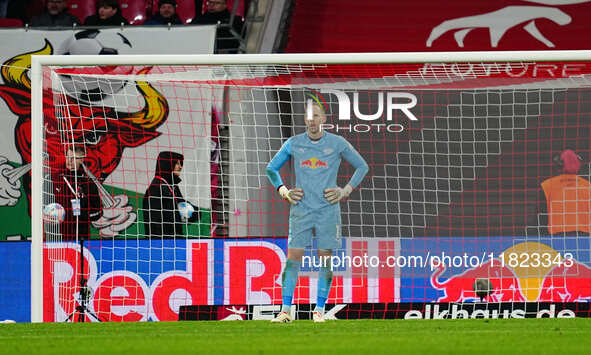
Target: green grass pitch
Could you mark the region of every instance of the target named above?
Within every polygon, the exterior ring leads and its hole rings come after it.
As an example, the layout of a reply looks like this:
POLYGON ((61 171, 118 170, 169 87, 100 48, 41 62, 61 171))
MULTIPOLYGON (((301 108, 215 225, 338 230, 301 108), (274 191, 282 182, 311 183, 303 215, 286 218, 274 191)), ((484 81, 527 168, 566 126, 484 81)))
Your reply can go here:
POLYGON ((402 354, 416 353, 425 354, 439 353, 462 354, 589 354, 591 350, 591 319, 510 319, 488 320, 373 320, 329 321, 323 324, 316 324, 309 321, 297 321, 290 324, 272 324, 266 321, 204 322, 91 323, 0 324, 0 354, 120 354, 133 355, 162 354, 294 354, 323 353, 402 354))

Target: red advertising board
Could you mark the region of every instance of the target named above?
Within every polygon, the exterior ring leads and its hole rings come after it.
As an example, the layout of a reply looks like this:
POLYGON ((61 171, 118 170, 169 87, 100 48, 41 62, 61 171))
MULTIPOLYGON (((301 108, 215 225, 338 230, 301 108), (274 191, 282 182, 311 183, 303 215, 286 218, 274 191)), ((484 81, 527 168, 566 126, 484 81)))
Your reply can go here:
POLYGON ((287 52, 376 52, 510 50, 572 50, 589 48, 587 38, 588 28, 587 22, 591 14, 591 2, 587 0, 535 0, 523 1, 515 0, 481 1, 458 0, 450 2, 427 0, 417 2, 405 1, 370 1, 344 0, 302 1, 296 2, 290 30, 290 37, 287 52))

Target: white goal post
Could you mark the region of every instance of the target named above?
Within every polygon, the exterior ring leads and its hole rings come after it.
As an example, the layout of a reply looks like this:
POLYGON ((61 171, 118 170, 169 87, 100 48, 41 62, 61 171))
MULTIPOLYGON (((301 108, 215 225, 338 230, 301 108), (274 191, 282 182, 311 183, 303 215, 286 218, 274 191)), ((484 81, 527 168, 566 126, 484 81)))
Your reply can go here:
MULTIPOLYGON (((482 83, 474 86, 467 84, 468 89, 476 91, 488 89, 502 90, 514 85, 516 89, 529 90, 533 87, 537 90, 552 89, 554 83, 558 89, 579 88, 589 87, 591 74, 572 75, 568 68, 563 70, 563 78, 555 78, 556 71, 551 68, 540 68, 544 73, 543 80, 512 82, 505 83, 501 81, 490 83, 486 80, 492 70, 486 63, 508 63, 587 62, 591 61, 591 51, 526 51, 504 52, 440 52, 418 53, 354 53, 332 54, 210 55, 181 56, 169 55, 70 56, 56 55, 41 55, 32 57, 31 68, 31 120, 31 172, 32 176, 31 195, 32 238, 31 247, 31 322, 42 322, 44 318, 44 271, 44 222, 43 210, 44 206, 44 141, 44 88, 49 84, 43 82, 45 68, 59 68, 105 66, 167 66, 183 68, 180 74, 161 74, 155 75, 146 81, 168 80, 182 82, 191 80, 192 76, 184 76, 183 72, 190 72, 192 67, 215 67, 224 68, 239 67, 240 74, 232 78, 233 72, 229 69, 223 71, 213 78, 199 77, 199 80, 223 82, 222 86, 240 86, 240 79, 264 77, 270 75, 278 76, 305 71, 307 67, 330 65, 363 65, 432 64, 431 70, 423 72, 422 76, 396 74, 373 77, 365 74, 356 78, 354 72, 349 72, 338 80, 332 81, 330 75, 319 77, 318 81, 311 80, 293 84, 277 82, 271 84, 275 90, 283 90, 310 88, 328 94, 335 90, 343 90, 349 93, 356 89, 356 85, 369 92, 393 90, 463 90, 463 86, 452 84, 463 80, 461 69, 457 72, 450 72, 436 65, 443 63, 485 63, 485 65, 470 73, 470 78, 476 80, 482 79, 482 83)), ((397 201, 396 222, 383 222, 385 232, 375 232, 382 223, 370 218, 363 217, 360 212, 347 209, 345 213, 350 216, 349 225, 359 226, 359 235, 362 239, 370 236, 367 228, 371 224, 376 237, 387 239, 408 238, 419 236, 416 231, 428 228, 439 215, 443 205, 435 207, 435 212, 426 212, 424 206, 420 211, 411 206, 408 212, 400 212, 406 206, 403 202, 397 201), (408 229, 402 230, 399 226, 396 232, 389 231, 394 224, 401 226, 410 223, 408 229), (408 215, 410 222, 403 222, 403 215, 408 215), (418 216, 421 222, 414 220, 418 216)), ((230 152, 230 169, 224 173, 229 176, 229 188, 231 192, 230 211, 244 211, 249 199, 247 195, 239 195, 246 192, 234 188, 244 183, 251 174, 247 167, 241 168, 236 165, 239 160, 230 152)), ((258 233, 251 233, 252 222, 238 219, 245 217, 236 213, 237 222, 229 222, 229 236, 242 237, 258 233)), ((364 188, 368 195, 364 194, 364 199, 373 193, 374 189, 386 192, 391 189, 415 191, 411 188, 403 187, 401 182, 393 188, 386 182, 383 188, 376 175, 364 188)), ((242 98, 234 92, 226 93, 227 105, 236 105, 226 111, 238 117, 243 111, 239 107, 242 98)), ((466 172, 460 171, 460 178, 455 179, 462 185, 468 180, 474 180, 480 172, 475 170, 488 167, 489 152, 487 147, 486 162, 481 165, 475 161, 471 166, 475 176, 469 178, 466 172)), ((374 104, 369 103, 361 104, 357 95, 349 115, 359 114, 359 110, 374 109, 374 104)), ((458 191, 436 187, 435 193, 445 190, 450 201, 445 204, 446 209, 458 191)), ((499 137, 498 142, 487 138, 487 144, 493 142, 499 146, 510 141, 499 137)), ((256 150, 256 147, 246 147, 247 143, 241 143, 234 149, 256 150)), ((255 230, 260 230, 263 237, 268 229, 264 222, 255 230)), ((349 128, 348 133, 362 132, 366 127, 349 128)), ((387 167, 405 164, 399 156, 398 161, 389 163, 387 167)), ((255 126, 253 133, 258 128, 269 131, 263 124, 249 123, 255 126)), ((370 164, 370 169, 387 169, 378 163, 370 164)), ((265 154, 274 154, 278 148, 273 144, 273 149, 265 150, 265 154)), ((264 174, 257 173, 256 181, 266 181, 264 174)), ((454 180, 451 174, 453 163, 448 163, 449 180, 454 180)), ((516 123, 520 129, 526 127, 529 118, 525 116, 523 126, 516 123)), ((427 141, 418 152, 425 154, 427 141)), ((408 158, 413 159, 413 151, 409 147, 408 158)), ((329 106, 337 107, 340 102, 332 101, 329 106)), ((424 182, 430 177, 423 175, 418 179, 424 182)), ((517 276, 523 279, 528 278, 514 270, 517 276)), ((361 137, 357 143, 373 139, 361 137)), ((279 105, 283 100, 279 99, 270 105, 279 105)), ((262 159, 254 163, 261 165, 267 162, 262 159)), ((427 203, 428 198, 423 191, 423 202, 427 203)), ((385 211, 384 218, 389 221, 389 212, 385 211)), ((233 124, 238 125, 243 121, 237 118, 233 124)), ((285 211, 283 206, 279 211, 285 218, 285 211)), ((465 167, 465 163, 458 163, 458 169, 465 167)), ((540 105, 553 103, 544 101, 540 99, 540 105)), ((542 240, 541 234, 531 240, 542 240)), ((411 185, 415 182, 410 174, 409 180, 411 185)), ((499 148, 494 154, 499 155, 503 149, 499 148)), ((491 239, 482 239, 485 246, 491 239)), ((211 298, 218 297, 211 289, 211 298)), ((232 132, 230 132, 230 144, 239 144, 232 142, 232 132)), ((478 159, 477 153, 471 153, 474 159, 478 159)), ((489 229, 497 231, 496 226, 491 225, 489 229)), ((117 76, 105 74, 108 79, 117 76)), ((397 170, 398 176, 403 176, 403 172, 397 170)), ((223 296, 225 305, 229 296, 223 296)), ((411 161, 405 165, 417 165, 411 161)), ((89 76, 101 76, 98 74, 89 74, 89 76)), ((267 85, 261 80, 261 87, 267 85)), ((422 170, 429 165, 425 162, 422 170)), ((376 208, 375 213, 383 214, 376 208)), ((420 275, 427 279, 430 275, 420 275)), ((514 129, 509 133, 514 136, 514 129)), ((428 187, 421 187, 425 192, 428 187)), ((286 137, 279 133, 281 139, 286 137)), ((354 234, 352 226, 350 235, 354 234)), ((264 98, 259 102, 267 102, 264 98)), ((353 198, 351 202, 359 202, 353 198)), ((396 300, 404 297, 399 295, 396 300)), ((53 71, 51 75, 58 76, 53 71)), ((448 235, 454 235, 452 230, 448 235)), ((524 231, 523 236, 529 235, 524 231)), ((539 162, 540 166, 546 162, 539 162)))

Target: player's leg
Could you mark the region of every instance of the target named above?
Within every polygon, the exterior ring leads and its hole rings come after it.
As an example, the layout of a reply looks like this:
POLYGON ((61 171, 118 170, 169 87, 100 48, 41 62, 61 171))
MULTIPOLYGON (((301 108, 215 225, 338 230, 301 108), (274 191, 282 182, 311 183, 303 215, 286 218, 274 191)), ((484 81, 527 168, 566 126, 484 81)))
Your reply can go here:
POLYGON ((340 211, 333 209, 327 209, 322 212, 318 222, 315 226, 317 239, 317 251, 319 259, 324 261, 319 270, 317 285, 317 303, 313 314, 314 322, 324 322, 324 307, 329 295, 332 283, 333 276, 331 266, 331 258, 333 254, 333 250, 341 247, 340 222, 340 211))
POLYGON ((304 250, 303 248, 288 248, 288 256, 285 268, 282 277, 282 298, 283 302, 282 311, 289 311, 292 304, 293 295, 297 284, 298 275, 304 250))
POLYGON ((294 293, 297 283, 301 260, 304 254, 305 248, 311 244, 312 238, 312 228, 305 228, 306 224, 292 221, 291 220, 288 241, 288 255, 285 267, 282 274, 282 305, 281 312, 271 322, 291 322, 291 306, 294 293))
POLYGON ((329 295, 333 276, 332 274, 330 257, 332 256, 332 249, 318 249, 317 252, 319 259, 323 261, 319 269, 317 284, 317 301, 316 306, 313 312, 313 320, 316 322, 324 322, 324 307, 329 295))
POLYGON ((291 314, 291 308, 293 296, 297 282, 301 261, 304 252, 304 248, 288 248, 288 256, 284 270, 282 274, 282 305, 280 313, 271 321, 281 323, 290 322, 292 321, 291 314))

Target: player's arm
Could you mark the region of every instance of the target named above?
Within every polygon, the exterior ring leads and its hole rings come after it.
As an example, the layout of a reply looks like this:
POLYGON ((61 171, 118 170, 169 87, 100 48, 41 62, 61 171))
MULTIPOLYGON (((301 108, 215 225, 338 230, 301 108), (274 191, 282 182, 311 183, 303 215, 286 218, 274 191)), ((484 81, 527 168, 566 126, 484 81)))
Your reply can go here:
POLYGON ((332 188, 325 189, 325 198, 332 204, 336 203, 348 197, 351 193, 360 183, 367 173, 369 169, 367 164, 361 155, 355 150, 351 144, 345 141, 345 147, 341 153, 342 157, 352 165, 356 169, 348 184, 342 188, 338 187, 332 188))
POLYGON ((289 189, 285 186, 279 173, 281 168, 291 157, 291 139, 288 139, 268 164, 266 169, 266 173, 270 181, 281 196, 281 197, 296 206, 303 196, 303 191, 301 188, 289 189))

